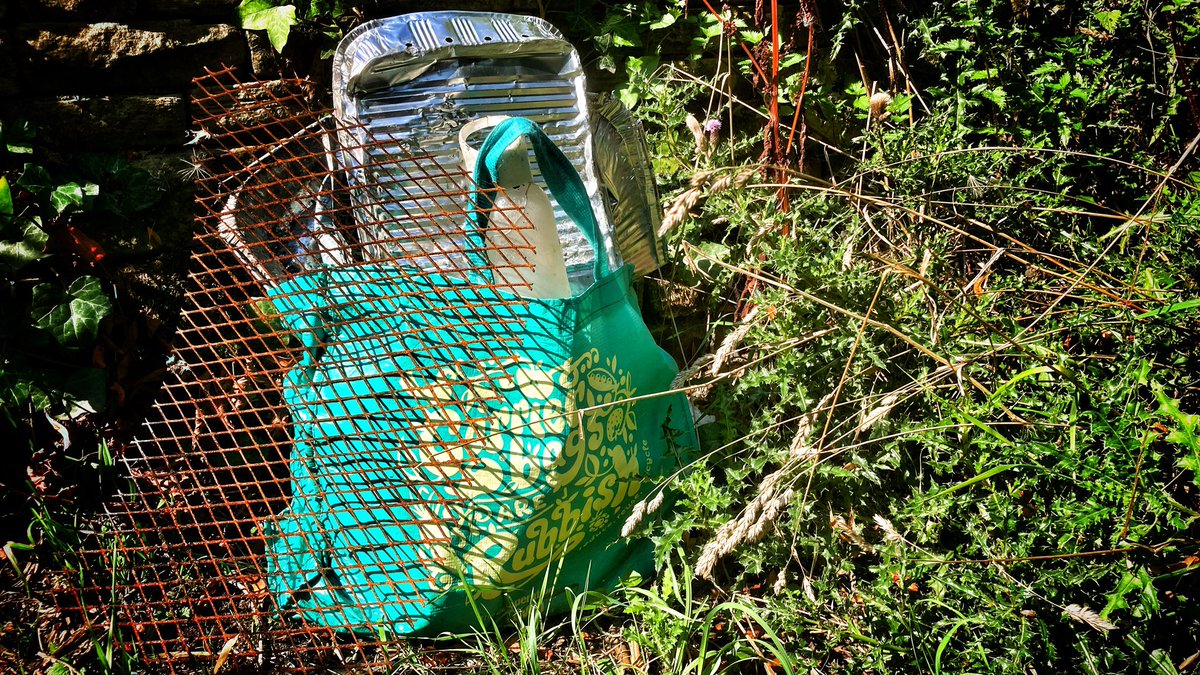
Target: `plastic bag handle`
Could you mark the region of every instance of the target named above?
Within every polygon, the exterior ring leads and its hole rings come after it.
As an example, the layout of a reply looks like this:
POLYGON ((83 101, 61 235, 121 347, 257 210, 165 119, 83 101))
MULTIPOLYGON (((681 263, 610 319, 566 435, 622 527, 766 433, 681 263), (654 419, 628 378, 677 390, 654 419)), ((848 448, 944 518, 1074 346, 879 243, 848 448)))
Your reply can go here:
POLYGON ((472 246, 468 253, 479 270, 486 270, 486 262, 480 254, 487 246, 482 234, 489 224, 488 210, 494 206, 489 190, 495 189, 495 177, 499 172, 499 163, 505 149, 522 137, 529 140, 550 193, 592 246, 594 258, 593 273, 596 280, 610 273, 606 256, 601 254, 599 227, 582 180, 570 161, 537 124, 525 118, 510 117, 495 126, 482 144, 475 164, 474 177, 475 189, 472 194, 466 235, 472 246))

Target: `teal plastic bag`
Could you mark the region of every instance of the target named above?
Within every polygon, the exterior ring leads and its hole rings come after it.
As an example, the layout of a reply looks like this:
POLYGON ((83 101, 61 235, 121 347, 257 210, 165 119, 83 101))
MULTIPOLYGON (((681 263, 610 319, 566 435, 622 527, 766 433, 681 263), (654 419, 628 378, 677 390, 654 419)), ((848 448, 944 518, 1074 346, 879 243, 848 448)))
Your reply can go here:
POLYGON ((650 574, 650 542, 624 540, 619 533, 635 504, 676 470, 697 443, 688 401, 682 394, 664 394, 678 370, 672 359, 653 342, 631 292, 631 266, 611 271, 598 244, 599 230, 578 173, 535 123, 515 117, 498 125, 483 143, 475 173, 478 189, 466 226, 473 270, 464 275, 438 274, 394 266, 364 265, 325 270, 282 283, 270 296, 284 323, 304 347, 302 360, 286 374, 282 393, 293 418, 292 501, 267 527, 268 586, 281 610, 336 629, 375 634, 381 630, 401 635, 464 631, 545 591, 561 601, 565 590, 608 589, 630 572, 650 574), (505 148, 523 136, 530 141, 552 195, 596 250, 593 286, 572 298, 526 299, 494 286, 484 256, 490 190, 505 148))

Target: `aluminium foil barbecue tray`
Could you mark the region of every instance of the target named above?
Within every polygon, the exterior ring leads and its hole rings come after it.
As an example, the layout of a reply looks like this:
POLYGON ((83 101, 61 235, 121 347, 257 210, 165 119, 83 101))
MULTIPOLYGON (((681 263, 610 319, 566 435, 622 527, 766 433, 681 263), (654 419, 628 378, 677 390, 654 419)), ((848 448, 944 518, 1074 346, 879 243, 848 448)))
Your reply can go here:
MULTIPOLYGON (((378 142, 366 143, 364 138, 340 138, 352 196, 388 213, 361 213, 362 220, 392 230, 371 238, 384 242, 365 254, 379 260, 403 258, 433 269, 464 269, 462 223, 470 186, 458 143, 458 129, 474 118, 502 115, 526 117, 540 124, 580 172, 603 232, 611 265, 629 260, 641 275, 656 268, 663 258, 655 233, 662 216, 643 135, 635 119, 609 99, 591 111, 579 54, 550 23, 535 17, 481 12, 442 11, 417 13, 368 22, 350 32, 336 50, 333 65, 334 111, 344 135, 369 134, 378 142), (414 220, 422 223, 414 236, 414 220)), ((555 210, 572 285, 589 285, 592 253, 586 241, 559 209, 555 210)), ((534 180, 542 183, 535 161, 534 180)))

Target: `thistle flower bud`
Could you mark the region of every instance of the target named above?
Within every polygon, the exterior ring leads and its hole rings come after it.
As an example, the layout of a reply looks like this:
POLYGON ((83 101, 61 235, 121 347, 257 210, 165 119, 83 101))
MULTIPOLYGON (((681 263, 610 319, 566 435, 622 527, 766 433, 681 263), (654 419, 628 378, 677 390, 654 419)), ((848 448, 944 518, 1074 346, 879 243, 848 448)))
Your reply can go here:
POLYGON ((874 94, 869 101, 869 109, 872 119, 879 120, 883 119, 887 114, 887 108, 893 101, 893 97, 886 92, 881 91, 874 94))

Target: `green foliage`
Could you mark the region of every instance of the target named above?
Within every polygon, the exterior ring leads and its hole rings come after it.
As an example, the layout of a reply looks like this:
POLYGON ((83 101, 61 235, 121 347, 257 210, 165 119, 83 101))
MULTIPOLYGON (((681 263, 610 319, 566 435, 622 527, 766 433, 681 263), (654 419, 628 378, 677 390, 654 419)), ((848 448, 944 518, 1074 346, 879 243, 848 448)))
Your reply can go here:
POLYGON ((269 0, 243 0, 238 7, 238 13, 242 29, 248 30, 265 30, 272 45, 277 51, 282 52, 288 40, 291 29, 297 22, 295 6, 290 4, 276 6, 269 0))
POLYGON ((1181 413, 1179 400, 1168 397, 1161 386, 1156 386, 1153 391, 1160 405, 1158 413, 1166 417, 1176 427, 1165 436, 1168 442, 1178 445, 1181 451, 1177 461, 1178 467, 1191 473, 1194 484, 1200 488, 1200 432, 1200 415, 1181 413))
POLYGON ((111 304, 98 279, 91 276, 83 276, 74 280, 65 290, 51 283, 41 283, 32 288, 32 307, 35 326, 46 331, 62 346, 69 349, 78 349, 92 343, 95 339, 100 322, 111 310, 111 304))
POLYGON ((244 30, 265 30, 274 49, 282 53, 295 27, 304 25, 317 30, 323 35, 325 49, 322 56, 328 57, 344 35, 348 26, 358 21, 361 16, 353 3, 336 0, 298 0, 294 3, 281 4, 276 0, 242 0, 237 9, 239 22, 244 30))
MULTIPOLYGON (((1200 159, 1193 148, 1200 80, 1188 56, 1200 49, 1194 3, 1127 4, 1097 1, 1037 8, 1006 0, 901 6, 852 3, 823 16, 805 90, 808 161, 802 171, 754 176, 788 188, 716 189, 721 178, 758 159, 769 92, 735 41, 761 46, 770 29, 733 14, 732 73, 669 57, 651 46, 625 47, 626 95, 646 124, 665 189, 699 204, 671 236, 680 258, 665 283, 704 291, 715 321, 665 337, 691 357, 726 354, 717 382, 701 388, 698 405, 716 421, 700 429, 706 452, 676 484, 685 497, 656 531, 665 566, 681 541, 696 541, 683 555, 694 561, 725 545, 713 573, 713 596, 756 605, 798 662, 822 672, 1172 673, 1200 649, 1200 448, 1200 349, 1195 320, 1200 301, 1200 159), (707 155, 685 125, 686 115, 723 121, 735 131, 716 154, 707 155), (728 544, 739 518, 765 513, 764 495, 784 502, 758 533, 728 544)), ((699 645, 689 613, 706 582, 665 576, 649 601, 628 608, 663 653, 673 644, 699 645)), ((788 123, 803 80, 805 31, 784 32, 779 81, 781 117, 788 123)), ((614 8, 632 20, 655 13, 643 3, 614 8)))
MULTIPOLYGON (((592 42, 596 52, 597 66, 604 71, 616 72, 631 48, 642 48, 652 32, 672 26, 683 13, 676 7, 661 9, 658 3, 646 0, 639 3, 620 3, 609 8, 605 14, 595 22, 585 21, 581 31, 592 36, 592 42)), ((639 54, 644 50, 637 50, 639 54)))
POLYGON ((0 271, 9 274, 15 273, 26 265, 43 257, 42 250, 46 243, 47 236, 40 226, 40 221, 34 217, 23 223, 18 222, 12 211, 11 190, 6 179, 0 177, 0 236, 5 237, 0 243, 0 271))
MULTIPOLYGON (((112 312, 112 303, 99 277, 81 271, 80 264, 94 264, 96 260, 63 251, 50 253, 52 229, 71 237, 71 220, 87 212, 117 206, 101 200, 100 184, 88 179, 56 181, 42 165, 18 160, 33 156, 32 133, 26 124, 4 124, 6 153, 2 153, 5 166, 22 165, 19 178, 10 183, 8 177, 0 175, 0 354, 0 407, 11 419, 36 411, 73 415, 103 407, 106 393, 106 373, 92 366, 91 354, 102 320, 112 312)), ((108 162, 106 171, 93 166, 86 173, 114 186, 113 195, 140 193, 142 202, 129 205, 131 213, 153 205, 143 174, 125 164, 108 162)))

